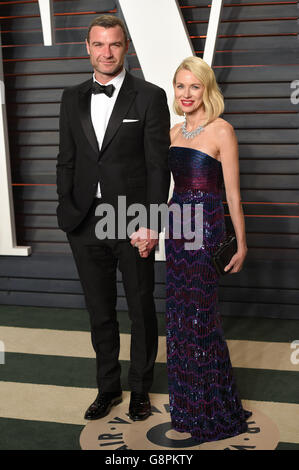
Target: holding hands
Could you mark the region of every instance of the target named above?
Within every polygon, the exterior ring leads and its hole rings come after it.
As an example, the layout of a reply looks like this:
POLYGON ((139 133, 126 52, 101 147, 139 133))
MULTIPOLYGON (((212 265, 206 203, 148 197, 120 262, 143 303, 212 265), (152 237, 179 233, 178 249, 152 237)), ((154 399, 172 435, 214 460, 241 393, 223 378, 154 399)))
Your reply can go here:
POLYGON ((158 233, 156 231, 143 227, 142 227, 136 232, 135 232, 130 236, 131 240, 131 245, 139 250, 139 253, 142 258, 147 258, 151 252, 158 243, 159 239, 158 233))

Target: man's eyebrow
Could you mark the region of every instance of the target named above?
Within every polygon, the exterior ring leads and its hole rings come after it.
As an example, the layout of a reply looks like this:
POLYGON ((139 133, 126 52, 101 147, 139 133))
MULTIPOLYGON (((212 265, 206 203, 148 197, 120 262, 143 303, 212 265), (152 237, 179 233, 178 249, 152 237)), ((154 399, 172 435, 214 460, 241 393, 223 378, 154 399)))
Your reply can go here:
MULTIPOLYGON (((109 43, 110 47, 112 45, 118 45, 123 43, 120 41, 116 41, 112 43, 109 43)), ((104 43, 100 41, 99 41, 94 41, 93 40, 92 45, 100 45, 104 43)))

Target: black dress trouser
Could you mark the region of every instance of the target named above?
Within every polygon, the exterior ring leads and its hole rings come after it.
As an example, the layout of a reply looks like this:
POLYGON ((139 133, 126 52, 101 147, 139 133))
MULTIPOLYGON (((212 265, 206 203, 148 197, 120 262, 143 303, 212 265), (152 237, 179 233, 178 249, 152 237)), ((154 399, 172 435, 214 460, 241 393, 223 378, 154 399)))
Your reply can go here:
POLYGON ((118 267, 122 274, 122 278, 128 305, 129 316, 131 321, 131 339, 130 362, 128 381, 130 390, 137 392, 148 392, 153 382, 153 369, 157 353, 158 341, 157 321, 153 296, 154 286, 154 251, 146 258, 141 258, 137 249, 131 246, 129 238, 121 240, 99 240, 95 234, 95 226, 99 218, 94 215, 95 209, 99 201, 95 200, 83 222, 73 231, 67 234, 76 264, 85 297, 86 305, 90 318, 92 344, 96 354, 98 389, 102 392, 116 392, 122 389, 120 380, 121 370, 119 359, 120 340, 116 309, 117 296, 116 273, 118 267))

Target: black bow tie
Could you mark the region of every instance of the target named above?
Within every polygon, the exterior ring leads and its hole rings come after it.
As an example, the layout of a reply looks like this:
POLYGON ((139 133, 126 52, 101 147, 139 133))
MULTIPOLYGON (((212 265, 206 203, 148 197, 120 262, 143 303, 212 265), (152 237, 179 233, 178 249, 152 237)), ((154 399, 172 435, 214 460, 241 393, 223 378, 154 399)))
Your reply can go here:
POLYGON ((106 94, 109 98, 113 95, 115 88, 113 84, 107 85, 107 86, 99 84, 100 83, 94 82, 93 81, 92 89, 92 93, 94 94, 98 94, 102 93, 106 94))

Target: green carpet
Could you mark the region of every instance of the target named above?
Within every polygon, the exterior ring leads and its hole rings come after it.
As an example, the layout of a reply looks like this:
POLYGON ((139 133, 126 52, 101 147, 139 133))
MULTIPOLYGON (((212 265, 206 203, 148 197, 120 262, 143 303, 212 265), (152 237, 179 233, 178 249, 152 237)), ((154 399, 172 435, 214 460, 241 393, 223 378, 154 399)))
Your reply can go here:
MULTIPOLYGON (((0 366, 0 380, 4 388, 5 382, 13 395, 18 386, 30 384, 54 387, 64 387, 81 391, 96 389, 95 370, 95 359, 86 357, 74 357, 55 355, 55 351, 50 355, 44 354, 29 354, 8 351, 5 355, 5 364, 0 366)), ((43 421, 42 419, 18 418, 14 416, 8 417, 3 400, 0 405, 0 450, 67 450, 80 450, 79 437, 84 424, 77 424, 75 418, 73 423, 43 421)), ((234 367, 234 372, 239 390, 242 399, 260 402, 269 402, 299 405, 299 370, 280 370, 245 368, 234 367)), ((0 327, 20 328, 32 329, 62 330, 72 332, 89 332, 88 312, 80 309, 70 309, 0 306, 0 327)), ((291 343, 298 334, 299 321, 291 320, 226 317, 222 319, 226 340, 253 341, 279 343, 291 343)), ((151 393, 167 393, 167 384, 166 363, 156 363, 154 382, 151 393)), ((276 450, 299 450, 299 436, 294 436, 293 442, 280 442, 276 450)), ((130 323, 126 312, 119 312, 120 333, 130 333, 130 323)), ((128 360, 121 360, 123 390, 128 390, 127 376, 129 365, 128 360)), ((159 333, 161 337, 165 336, 165 324, 163 314, 158 314, 159 333)), ((19 404, 23 396, 15 396, 19 404)), ((17 343, 14 350, 18 351, 17 343)), ((5 343, 5 337, 0 339, 5 343)), ((25 400, 24 407, 28 405, 25 400)))

